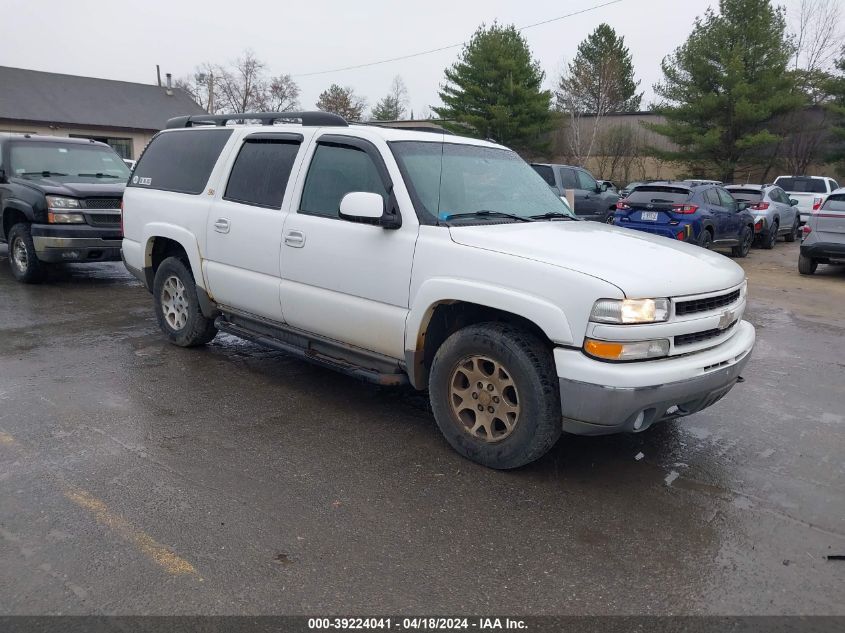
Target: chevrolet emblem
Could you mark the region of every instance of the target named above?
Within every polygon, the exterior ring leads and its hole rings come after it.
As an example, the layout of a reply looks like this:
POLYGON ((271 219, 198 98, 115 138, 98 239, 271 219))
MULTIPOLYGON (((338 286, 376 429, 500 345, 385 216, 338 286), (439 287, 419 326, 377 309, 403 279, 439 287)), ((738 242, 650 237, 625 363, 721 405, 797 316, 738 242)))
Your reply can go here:
POLYGON ((725 330, 734 322, 735 318, 734 312, 731 310, 727 310, 721 314, 720 319, 718 325, 718 330, 725 330))

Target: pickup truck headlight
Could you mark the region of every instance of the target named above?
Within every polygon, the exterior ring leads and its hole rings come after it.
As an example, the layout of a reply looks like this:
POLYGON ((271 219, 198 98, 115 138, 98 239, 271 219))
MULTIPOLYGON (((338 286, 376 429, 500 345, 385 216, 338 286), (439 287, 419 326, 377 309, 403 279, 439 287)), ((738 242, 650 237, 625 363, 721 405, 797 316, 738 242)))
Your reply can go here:
POLYGON ((55 224, 76 224, 78 223, 83 224, 86 222, 85 218, 82 214, 78 213, 60 212, 48 211, 48 223, 55 224))
POLYGON ((78 199, 56 196, 46 196, 47 205, 49 209, 53 210, 64 209, 78 209, 80 205, 78 199))
POLYGON ((660 322, 667 321, 669 314, 669 300, 664 298, 658 299, 626 299, 622 300, 610 299, 600 299, 594 305, 589 319, 594 322, 618 324, 639 324, 660 322))
POLYGON ((620 361, 630 361, 664 357, 668 355, 670 347, 668 339, 660 339, 648 341, 630 342, 617 342, 597 340, 587 338, 584 344, 584 350, 588 355, 601 360, 620 361))

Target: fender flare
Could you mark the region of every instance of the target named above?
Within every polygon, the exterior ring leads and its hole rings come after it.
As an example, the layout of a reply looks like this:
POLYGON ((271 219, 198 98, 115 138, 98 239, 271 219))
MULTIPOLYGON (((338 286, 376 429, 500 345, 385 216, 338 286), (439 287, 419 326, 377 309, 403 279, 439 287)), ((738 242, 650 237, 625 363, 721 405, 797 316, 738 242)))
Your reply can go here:
POLYGON ((207 286, 202 265, 202 259, 195 235, 186 229, 172 224, 161 222, 152 222, 145 225, 142 239, 143 249, 143 265, 145 269, 150 269, 152 265, 152 250, 155 238, 164 238, 172 240, 180 244, 188 255, 189 262, 194 275, 196 285, 206 290, 207 286))
POLYGON ((21 212, 29 222, 35 222, 35 213, 32 206, 23 201, 16 198, 7 198, 0 209, 0 230, 3 234, 3 239, 7 238, 3 230, 5 214, 7 210, 13 210, 21 212))

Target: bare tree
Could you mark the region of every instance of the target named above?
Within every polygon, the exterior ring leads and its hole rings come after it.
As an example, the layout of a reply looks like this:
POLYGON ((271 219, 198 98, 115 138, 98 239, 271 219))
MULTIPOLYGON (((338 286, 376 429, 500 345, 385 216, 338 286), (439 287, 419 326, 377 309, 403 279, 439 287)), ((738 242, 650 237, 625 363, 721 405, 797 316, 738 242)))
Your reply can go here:
POLYGON ((299 102, 300 88, 293 80, 289 74, 284 74, 270 79, 266 97, 266 102, 265 106, 268 111, 277 112, 285 112, 295 110, 299 108, 299 102))
POLYGON ((349 87, 343 87, 337 84, 332 84, 329 88, 321 93, 315 106, 321 110, 337 114, 348 120, 357 121, 362 119, 364 111, 366 107, 366 100, 355 94, 353 88, 349 87))
POLYGON ((838 0, 801 0, 794 21, 795 50, 793 59, 794 69, 811 72, 816 71, 826 71, 831 68, 842 42, 841 25, 842 3, 838 0))
POLYGON ((223 111, 219 81, 219 76, 215 76, 217 66, 206 62, 196 67, 191 75, 175 80, 175 86, 185 91, 192 97, 194 101, 209 113, 216 114, 223 111))
POLYGON ((232 69, 218 68, 222 106, 225 111, 232 112, 245 112, 261 110, 265 104, 268 85, 264 76, 265 64, 256 58, 252 50, 247 50, 241 57, 236 60, 232 69))

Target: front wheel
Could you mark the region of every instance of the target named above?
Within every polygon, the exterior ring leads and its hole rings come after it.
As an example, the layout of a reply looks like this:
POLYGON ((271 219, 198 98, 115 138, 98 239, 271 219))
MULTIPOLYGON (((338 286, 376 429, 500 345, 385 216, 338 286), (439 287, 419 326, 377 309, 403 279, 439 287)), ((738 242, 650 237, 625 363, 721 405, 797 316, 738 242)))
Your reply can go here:
POLYGON ((798 214, 796 213, 792 228, 789 233, 785 237, 785 241, 790 243, 795 242, 799 232, 800 228, 800 222, 798 214))
POLYGON ((37 257, 29 224, 19 223, 13 226, 9 232, 8 238, 10 267, 14 276, 18 281, 31 284, 40 282, 44 276, 44 266, 37 257))
POLYGON ((743 258, 747 256, 751 248, 754 237, 753 229, 746 225, 740 237, 740 244, 737 246, 732 248, 732 255, 736 258, 743 258))
POLYGON ((562 427, 559 388, 552 356, 546 344, 533 334, 519 327, 501 323, 484 323, 463 328, 451 335, 438 350, 433 362, 429 379, 429 391, 433 412, 439 428, 453 449, 466 458, 493 469, 510 469, 522 466, 538 459, 553 446, 561 434, 562 427))
POLYGON ((798 263, 799 273, 803 275, 810 275, 814 274, 817 269, 818 265, 817 261, 811 258, 807 257, 803 255, 799 255, 799 261, 798 263))
POLYGON ((769 232, 765 234, 763 239, 762 246, 765 249, 769 250, 773 249, 776 243, 779 228, 779 224, 776 222, 773 223, 769 232))
POLYGON ((199 306, 194 278, 190 270, 183 261, 175 257, 169 257, 163 261, 156 272, 153 291, 155 312, 159 326, 171 342, 178 346, 187 347, 202 345, 211 341, 217 333, 213 320, 204 317, 199 306))

